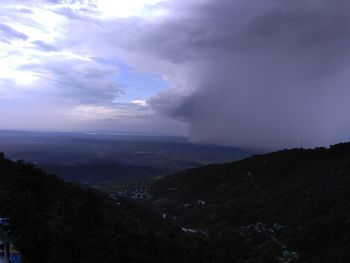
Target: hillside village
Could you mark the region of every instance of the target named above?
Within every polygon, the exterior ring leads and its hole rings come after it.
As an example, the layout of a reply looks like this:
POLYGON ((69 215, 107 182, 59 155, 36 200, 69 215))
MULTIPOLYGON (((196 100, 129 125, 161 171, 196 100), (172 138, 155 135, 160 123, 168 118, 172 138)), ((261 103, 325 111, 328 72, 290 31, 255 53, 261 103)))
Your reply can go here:
POLYGON ((21 263, 21 254, 17 249, 15 245, 12 241, 9 234, 9 225, 10 223, 9 218, 3 217, 1 218, 0 219, 0 263, 21 263))

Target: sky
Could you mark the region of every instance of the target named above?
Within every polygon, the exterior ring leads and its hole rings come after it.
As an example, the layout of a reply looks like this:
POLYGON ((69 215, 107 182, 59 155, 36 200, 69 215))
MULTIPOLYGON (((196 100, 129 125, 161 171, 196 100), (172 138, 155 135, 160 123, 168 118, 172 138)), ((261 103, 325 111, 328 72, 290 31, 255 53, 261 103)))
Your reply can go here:
POLYGON ((192 142, 218 144, 242 147, 261 147, 270 148, 322 146, 350 140, 350 90, 348 86, 350 75, 350 2, 345 0, 148 0, 2 0, 0 6, 0 129, 42 130, 175 135, 187 136, 192 142))

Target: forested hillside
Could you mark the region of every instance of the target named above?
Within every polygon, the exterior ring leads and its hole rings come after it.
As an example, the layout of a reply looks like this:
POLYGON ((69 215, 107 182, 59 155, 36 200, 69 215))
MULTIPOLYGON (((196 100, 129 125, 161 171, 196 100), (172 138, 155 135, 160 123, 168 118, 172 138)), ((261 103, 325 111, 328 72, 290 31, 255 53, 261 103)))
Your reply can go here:
MULTIPOLYGON (((220 233, 226 233, 233 232, 238 233, 261 253, 276 258, 283 257, 279 260, 305 262, 349 262, 350 256, 350 144, 340 144, 328 148, 320 148, 312 150, 297 149, 293 150, 286 150, 265 155, 259 155, 243 160, 226 164, 212 165, 186 171, 165 178, 155 183, 152 190, 154 204, 165 213, 175 218, 178 224, 206 232, 211 236, 216 236, 220 233)), ((226 246, 230 247, 230 236, 228 236, 226 246)), ((231 249, 235 250, 233 242, 231 249)))
POLYGON ((10 161, 0 155, 0 217, 10 217, 10 236, 17 246, 27 263, 62 262, 175 262, 202 263, 295 262, 348 262, 350 257, 350 144, 339 144, 328 149, 322 148, 311 150, 296 149, 256 156, 232 163, 206 166, 186 171, 156 180, 150 190, 151 200, 133 201, 123 198, 112 199, 100 192, 64 182, 28 163, 10 161))
POLYGON ((171 224, 167 224, 161 216, 153 212, 151 208, 125 200, 111 200, 101 193, 91 190, 85 190, 79 187, 64 182, 29 164, 22 162, 12 162, 4 158, 3 153, 0 157, 0 217, 10 217, 10 236, 21 252, 26 263, 55 262, 59 263, 80 262, 175 262, 186 262, 189 258, 193 258, 192 253, 196 256, 201 254, 196 252, 200 245, 189 250, 190 244, 197 244, 196 237, 187 236, 182 231, 171 224))
POLYGON ((22 161, 14 162, 7 160, 2 153, 0 159, 0 217, 10 217, 10 237, 21 252, 25 263, 51 263, 90 262, 153 263, 160 262, 164 263, 195 262, 209 263, 214 262, 253 262, 269 262, 255 247, 251 246, 237 233, 224 233, 230 236, 230 240, 234 239, 234 249, 229 251, 223 237, 210 238, 204 233, 197 233, 180 228, 174 221, 153 209, 149 202, 136 202, 122 198, 114 200, 100 192, 67 183, 49 174, 31 164, 22 161))

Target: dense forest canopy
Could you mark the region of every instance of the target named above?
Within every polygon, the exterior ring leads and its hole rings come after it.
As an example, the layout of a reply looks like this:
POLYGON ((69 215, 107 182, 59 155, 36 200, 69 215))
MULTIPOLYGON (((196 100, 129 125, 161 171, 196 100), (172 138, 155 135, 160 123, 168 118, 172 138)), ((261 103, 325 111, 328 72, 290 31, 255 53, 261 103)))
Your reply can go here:
MULTIPOLYGON (((350 143, 333 145, 329 149, 321 148, 310 150, 298 149, 288 150, 262 155, 257 155, 247 159, 231 163, 206 166, 182 172, 165 178, 155 183, 152 190, 154 204, 164 211, 177 217, 177 222, 212 233, 222 232, 226 233, 231 230, 242 232, 242 228, 249 226, 255 226, 259 231, 258 223, 270 226, 277 224, 283 226, 283 231, 276 232, 274 237, 290 248, 290 251, 296 251, 300 262, 348 262, 350 257, 350 191, 350 143)), ((283 252, 284 248, 271 239, 271 235, 260 236, 255 233, 254 237, 249 237, 256 247, 261 247, 259 251, 274 254, 283 252)))
POLYGON ((0 155, 0 217, 10 217, 10 236, 22 253, 25 262, 167 262, 221 262, 347 262, 350 255, 350 212, 349 208, 350 196, 350 144, 340 144, 328 148, 319 148, 312 150, 296 149, 255 156, 237 162, 200 167, 155 180, 149 192, 151 199, 138 201, 121 198, 114 200, 102 192, 65 182, 24 161, 13 162, 0 155))
POLYGON ((190 256, 187 247, 192 241, 171 224, 165 224, 160 216, 150 209, 127 200, 113 201, 102 193, 63 182, 54 176, 47 174, 43 171, 21 161, 15 163, 4 158, 3 153, 0 157, 0 215, 10 218, 11 237, 22 253, 25 261, 30 263, 53 262, 62 263, 79 262, 184 262, 190 256))

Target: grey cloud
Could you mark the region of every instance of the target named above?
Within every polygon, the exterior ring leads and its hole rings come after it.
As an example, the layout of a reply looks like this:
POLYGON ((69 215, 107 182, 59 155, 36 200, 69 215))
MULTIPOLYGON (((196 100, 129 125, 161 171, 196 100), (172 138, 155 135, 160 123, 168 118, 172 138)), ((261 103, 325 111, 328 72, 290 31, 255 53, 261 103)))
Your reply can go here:
POLYGON ((151 108, 163 114, 168 115, 173 118, 186 122, 190 122, 194 116, 195 104, 196 103, 195 99, 196 95, 189 95, 185 96, 174 92, 175 93, 161 93, 147 101, 150 104, 151 108))
POLYGON ((192 91, 174 98, 174 92, 157 96, 151 103, 154 108, 173 117, 189 122, 192 140, 241 146, 264 147, 275 147, 298 146, 302 140, 306 146, 322 145, 350 139, 350 127, 346 116, 350 109, 344 102, 344 98, 350 98, 350 91, 346 89, 347 83, 343 78, 350 70, 350 28, 349 3, 343 0, 329 1, 324 0, 314 1, 263 1, 252 0, 246 1, 235 1, 222 0, 213 2, 208 1, 188 11, 192 14, 184 20, 181 15, 153 28, 144 37, 145 47, 160 58, 170 60, 181 65, 191 61, 196 74, 184 75, 184 78, 197 78, 197 86, 188 88, 192 91))
POLYGON ((43 51, 48 52, 58 51, 59 49, 60 48, 56 47, 55 46, 50 44, 43 41, 40 41, 39 40, 31 42, 34 44, 36 49, 43 51))
POLYGON ((58 14, 64 16, 69 19, 75 20, 79 20, 86 21, 96 22, 96 19, 94 19, 88 16, 93 14, 95 13, 91 10, 85 8, 81 8, 78 10, 74 10, 70 8, 64 7, 62 7, 54 11, 58 14))
POLYGON ((255 0, 244 1, 240 0, 220 0, 218 1, 207 1, 189 11, 188 17, 176 17, 150 28, 142 37, 143 46, 168 59, 179 60, 179 58, 199 59, 207 52, 220 52, 224 51, 241 52, 245 50, 249 52, 253 49, 269 47, 282 49, 297 48, 302 48, 310 46, 323 46, 327 49, 327 45, 339 40, 342 45, 348 44, 350 40, 350 28, 347 26, 350 20, 348 15, 349 3, 343 0, 337 0, 330 3, 326 0, 316 1, 289 1, 285 0, 281 1, 267 0, 262 4, 255 0))
MULTIPOLYGON (((111 65, 103 64, 103 60, 121 60, 136 69, 160 76, 168 82, 170 90, 153 97, 147 102, 157 112, 142 123, 134 120, 133 127, 146 126, 150 129, 168 123, 172 125, 168 130, 175 130, 179 120, 189 125, 191 138, 195 141, 228 144, 237 146, 280 147, 299 145, 302 140, 306 146, 322 145, 350 139, 350 124, 348 117, 350 92, 348 88, 350 68, 350 17, 348 13, 350 3, 346 0, 268 0, 264 1, 258 0, 171 0, 159 5, 171 10, 167 16, 158 19, 127 18, 102 20, 92 19, 88 10, 55 9, 56 12, 67 18, 67 37, 61 38, 51 46, 44 42, 35 42, 36 48, 45 51, 67 50, 79 54, 103 58, 100 62, 83 62, 78 59, 41 61, 40 65, 31 65, 28 69, 44 76, 45 84, 53 87, 56 95, 74 99, 80 103, 109 105, 124 90, 113 78, 116 69, 111 65), (171 122, 170 117, 177 121, 171 122)), ((107 128, 112 128, 115 123, 111 122, 107 128)), ((125 111, 132 107, 125 105, 125 111)), ((60 1, 48 1, 54 4, 60 1)))
POLYGON ((53 89, 56 95, 60 97, 65 97, 69 99, 77 101, 77 103, 90 104, 108 104, 118 97, 123 91, 123 87, 117 82, 116 77, 118 72, 118 68, 93 61, 87 61, 79 59, 69 58, 58 59, 60 58, 54 58, 44 63, 36 64, 29 64, 21 68, 32 71, 40 75, 47 86, 49 86, 49 91, 53 89))
POLYGON ((66 94, 82 103, 100 103, 111 102, 123 92, 121 86, 117 82, 112 80, 113 76, 118 72, 107 69, 100 69, 87 66, 82 68, 73 70, 71 67, 65 68, 67 69, 52 67, 48 69, 55 75, 55 85, 60 89, 60 93, 66 94))
POLYGON ((28 39, 28 36, 25 34, 20 32, 5 24, 1 23, 0 24, 0 40, 3 41, 8 42, 14 39, 20 39, 24 40, 28 39))
POLYGON ((32 10, 25 8, 21 8, 17 10, 20 12, 26 14, 32 14, 33 13, 32 10))

